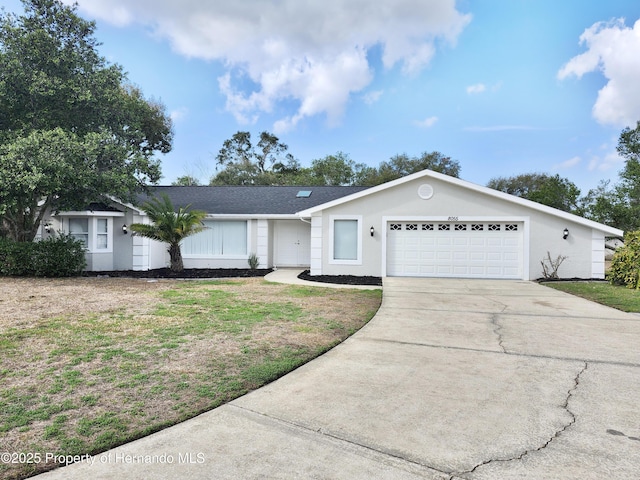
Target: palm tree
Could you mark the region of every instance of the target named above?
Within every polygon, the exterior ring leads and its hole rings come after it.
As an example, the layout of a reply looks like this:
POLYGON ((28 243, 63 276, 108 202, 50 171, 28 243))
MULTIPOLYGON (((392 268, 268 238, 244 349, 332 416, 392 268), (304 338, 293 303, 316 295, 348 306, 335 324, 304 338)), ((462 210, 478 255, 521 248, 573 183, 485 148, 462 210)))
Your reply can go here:
POLYGON ((131 230, 138 235, 158 241, 169 244, 168 250, 171 262, 171 271, 180 272, 184 270, 180 244, 183 239, 201 231, 205 228, 202 222, 207 213, 199 210, 189 210, 191 206, 181 207, 176 212, 172 203, 167 195, 163 194, 160 198, 156 197, 144 203, 141 208, 147 213, 153 224, 145 224, 135 223, 130 226, 131 230))

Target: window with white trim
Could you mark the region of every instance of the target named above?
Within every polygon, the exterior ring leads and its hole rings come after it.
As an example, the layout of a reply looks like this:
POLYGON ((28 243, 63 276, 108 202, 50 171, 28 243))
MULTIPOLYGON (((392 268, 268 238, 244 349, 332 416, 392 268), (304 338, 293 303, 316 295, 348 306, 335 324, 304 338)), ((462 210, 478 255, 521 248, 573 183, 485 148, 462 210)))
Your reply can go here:
POLYGON ((69 232, 72 237, 80 241, 84 244, 85 248, 89 248, 89 218, 69 218, 69 232))
POLYGON ((330 263, 339 264, 361 264, 362 260, 362 217, 358 216, 348 216, 338 215, 330 218, 330 263))
POLYGON ((112 249, 112 219, 110 218, 87 216, 89 217, 69 217, 67 226, 69 234, 77 240, 81 241, 89 252, 100 253, 109 253, 112 249))
POLYGON ((205 229, 197 234, 188 237, 184 239, 181 245, 183 255, 187 256, 206 257, 241 257, 247 255, 248 233, 247 221, 243 220, 216 220, 214 221, 204 221, 205 229))
POLYGON ((104 250, 108 249, 108 218, 97 218, 96 221, 96 239, 95 250, 104 250))
POLYGON ((334 254, 333 258, 336 260, 357 260, 358 256, 358 220, 334 220, 334 254))

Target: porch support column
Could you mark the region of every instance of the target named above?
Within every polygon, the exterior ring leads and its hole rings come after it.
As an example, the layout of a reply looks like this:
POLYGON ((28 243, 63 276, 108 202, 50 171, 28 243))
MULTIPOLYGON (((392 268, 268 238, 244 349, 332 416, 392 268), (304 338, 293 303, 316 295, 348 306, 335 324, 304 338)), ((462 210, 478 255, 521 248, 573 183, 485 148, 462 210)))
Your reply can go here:
POLYGON ((322 242, 323 238, 322 223, 322 215, 311 217, 311 238, 310 247, 311 251, 310 266, 310 275, 322 275, 322 257, 323 253, 322 242))
POLYGON ((272 265, 269 264, 269 221, 265 219, 257 219, 257 238, 256 253, 258 257, 260 264, 260 268, 268 268, 272 265))

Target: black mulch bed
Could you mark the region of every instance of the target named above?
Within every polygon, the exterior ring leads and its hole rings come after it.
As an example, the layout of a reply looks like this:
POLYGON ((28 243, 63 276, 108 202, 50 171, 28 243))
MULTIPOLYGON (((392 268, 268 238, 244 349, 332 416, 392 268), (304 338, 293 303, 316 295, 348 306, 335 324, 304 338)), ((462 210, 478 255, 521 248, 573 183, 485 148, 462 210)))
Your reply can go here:
POLYGON ((381 277, 367 276, 337 275, 322 275, 310 276, 310 270, 306 270, 297 276, 301 279, 309 281, 325 283, 345 284, 352 285, 363 285, 382 286, 382 281, 381 277))
MULTIPOLYGON (((272 269, 185 269, 181 272, 173 272, 168 268, 163 268, 144 271, 135 271, 131 270, 123 271, 85 271, 82 275, 88 277, 129 278, 139 278, 160 279, 164 278, 173 279, 201 279, 222 278, 245 277, 262 277, 273 271, 272 269)), ((355 285, 365 285, 382 286, 382 281, 380 277, 343 275, 329 275, 311 276, 309 270, 305 270, 298 277, 304 280, 316 282, 355 285)))
POLYGON ((580 278, 575 277, 571 278, 539 278, 534 281, 541 283, 551 283, 572 282, 590 282, 609 283, 609 281, 604 279, 592 278, 580 278))
POLYGON ((185 269, 181 272, 173 272, 168 268, 163 268, 144 271, 105 271, 83 272, 83 276, 100 277, 142 278, 148 278, 157 279, 162 278, 185 279, 202 279, 219 278, 242 277, 260 277, 264 276, 272 271, 272 269, 257 269, 253 270, 249 269, 185 269))

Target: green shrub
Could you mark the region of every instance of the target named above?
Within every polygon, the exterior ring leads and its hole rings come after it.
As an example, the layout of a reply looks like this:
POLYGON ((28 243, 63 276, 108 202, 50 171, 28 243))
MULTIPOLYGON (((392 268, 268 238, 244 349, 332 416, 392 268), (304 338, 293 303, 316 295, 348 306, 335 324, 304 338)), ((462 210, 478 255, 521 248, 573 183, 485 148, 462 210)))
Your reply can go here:
POLYGON ((634 231, 625 234, 623 247, 617 249, 612 259, 611 267, 607 277, 612 284, 625 285, 629 288, 640 289, 640 231, 634 231))
POLYGON ((260 263, 259 258, 256 253, 251 253, 248 258, 248 263, 250 267, 251 270, 255 270, 259 267, 260 263))
POLYGON ((69 235, 59 233, 56 237, 52 237, 45 240, 33 242, 17 242, 7 239, 0 239, 0 275, 9 276, 65 277, 79 275, 85 268, 86 264, 84 244, 69 235))
POLYGON ((25 276, 33 274, 32 269, 33 264, 32 260, 33 244, 30 242, 16 242, 6 239, 0 239, 0 274, 6 276, 25 276))

